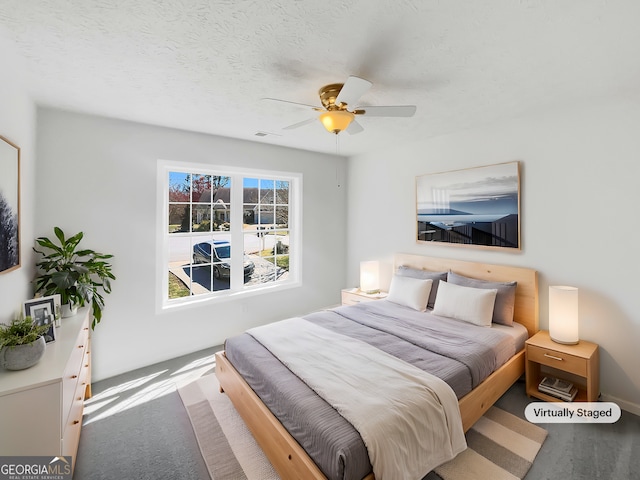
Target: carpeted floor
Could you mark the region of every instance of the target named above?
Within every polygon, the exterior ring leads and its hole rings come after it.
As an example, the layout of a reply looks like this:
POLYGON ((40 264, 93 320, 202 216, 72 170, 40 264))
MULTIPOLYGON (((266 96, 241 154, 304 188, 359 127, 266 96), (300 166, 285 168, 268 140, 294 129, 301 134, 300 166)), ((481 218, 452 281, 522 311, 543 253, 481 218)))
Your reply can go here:
MULTIPOLYGON (((213 353, 223 348, 219 346, 129 372, 93 384, 94 398, 86 403, 82 432, 74 476, 74 480, 207 480, 209 475, 186 411, 175 388, 213 371, 214 365, 213 353)), ((614 424, 541 424, 549 433, 525 480, 569 479, 574 480, 640 480, 640 417, 623 411, 621 419, 614 424)), ((498 408, 524 419, 524 409, 532 400, 525 395, 524 381, 520 381, 513 385, 495 404, 498 408)), ((438 475, 431 473, 426 480, 438 480, 438 475)))
MULTIPOLYGON (((226 395, 220 393, 216 375, 207 375, 177 390, 188 413, 205 462, 213 480, 226 479, 271 480, 278 477, 226 395)), ((545 430, 498 408, 494 407, 474 425, 467 435, 468 449, 449 462, 436 469, 438 476, 445 480, 505 480, 522 479, 530 468, 547 435, 545 430)))

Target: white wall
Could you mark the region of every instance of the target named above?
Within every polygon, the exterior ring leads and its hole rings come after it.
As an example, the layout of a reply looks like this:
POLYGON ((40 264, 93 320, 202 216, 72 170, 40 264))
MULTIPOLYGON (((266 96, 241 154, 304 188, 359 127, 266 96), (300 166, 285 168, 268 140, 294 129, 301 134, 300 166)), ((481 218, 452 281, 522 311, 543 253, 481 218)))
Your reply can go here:
POLYGON ((226 338, 253 326, 338 303, 346 272, 345 242, 346 196, 344 186, 337 187, 336 178, 344 179, 346 166, 344 158, 249 142, 47 109, 39 109, 37 117, 37 140, 38 152, 36 234, 52 236, 54 226, 60 226, 68 235, 84 231, 83 246, 114 255, 114 273, 117 278, 113 285, 113 293, 107 297, 103 319, 94 332, 93 358, 94 378, 99 379, 207 347, 222 344, 226 338), (156 314, 155 276, 156 272, 156 166, 159 159, 297 172, 303 173, 303 286, 276 293, 156 314))
MULTIPOLYGON (((0 275, 0 322, 8 324, 20 310, 23 301, 32 297, 31 284, 34 273, 34 255, 32 250, 33 242, 35 194, 35 108, 22 81, 23 64, 21 59, 14 54, 14 46, 0 36, 0 64, 2 68, 0 95, 0 135, 9 140, 20 148, 21 160, 20 168, 21 208, 19 225, 21 240, 20 250, 21 268, 0 275)), ((1 165, 0 175, 4 175, 1 165)))
POLYGON ((540 292, 540 327, 548 329, 548 285, 564 284, 580 287, 580 338, 600 343, 601 351, 601 390, 606 398, 619 401, 622 407, 640 414, 640 370, 638 366, 638 346, 640 342, 639 222, 640 192, 640 97, 604 101, 580 108, 565 109, 396 147, 392 150, 350 158, 348 172, 348 278, 351 285, 358 285, 358 261, 376 259, 390 263, 395 251, 530 267, 539 270, 540 292), (516 160, 521 161, 522 207, 522 249, 520 253, 415 243, 415 177, 419 175, 516 160))

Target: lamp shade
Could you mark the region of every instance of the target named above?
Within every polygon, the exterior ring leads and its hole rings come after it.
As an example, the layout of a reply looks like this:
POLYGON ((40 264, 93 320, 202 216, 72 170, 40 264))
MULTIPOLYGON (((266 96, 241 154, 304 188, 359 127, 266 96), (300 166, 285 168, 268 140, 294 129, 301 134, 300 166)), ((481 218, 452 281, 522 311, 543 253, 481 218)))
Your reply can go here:
POLYGON ((375 293, 379 292, 379 261, 364 261, 360 263, 360 290, 361 290, 367 293, 375 293))
POLYGON ((345 110, 333 110, 323 113, 318 117, 327 131, 337 134, 347 128, 354 119, 354 114, 345 110))
POLYGON ((552 340, 558 343, 567 344, 577 344, 579 340, 578 296, 578 288, 566 286, 549 286, 549 333, 552 340))

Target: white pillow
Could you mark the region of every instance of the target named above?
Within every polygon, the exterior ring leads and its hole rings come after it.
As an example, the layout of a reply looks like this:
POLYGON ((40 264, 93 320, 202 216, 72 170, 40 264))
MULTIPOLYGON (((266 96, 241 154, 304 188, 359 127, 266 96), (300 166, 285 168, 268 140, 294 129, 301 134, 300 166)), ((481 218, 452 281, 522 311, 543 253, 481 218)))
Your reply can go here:
POLYGON ((398 304, 412 308, 419 311, 426 311, 427 304, 433 281, 432 279, 420 279, 395 275, 392 279, 387 298, 387 300, 398 304))
POLYGON ((497 289, 481 289, 456 285, 448 282, 440 281, 438 290, 432 314, 453 318, 481 326, 491 326, 494 307, 497 293, 497 289))

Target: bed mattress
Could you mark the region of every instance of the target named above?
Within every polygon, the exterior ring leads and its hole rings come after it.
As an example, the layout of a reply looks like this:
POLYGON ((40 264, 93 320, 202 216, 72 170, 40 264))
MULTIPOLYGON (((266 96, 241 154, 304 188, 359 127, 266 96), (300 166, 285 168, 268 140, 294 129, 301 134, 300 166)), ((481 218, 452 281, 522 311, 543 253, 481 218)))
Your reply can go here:
MULTIPOLYGON (((459 399, 521 349, 527 334, 523 326, 496 328, 478 327, 470 324, 409 309, 387 301, 376 301, 314 313, 304 317, 307 321, 370 344, 440 378, 449 384, 459 399)), ((264 403, 305 450, 327 477, 332 480, 360 480, 372 471, 365 444, 354 427, 286 367, 251 335, 246 333, 227 340, 225 347, 226 356, 264 403)))

